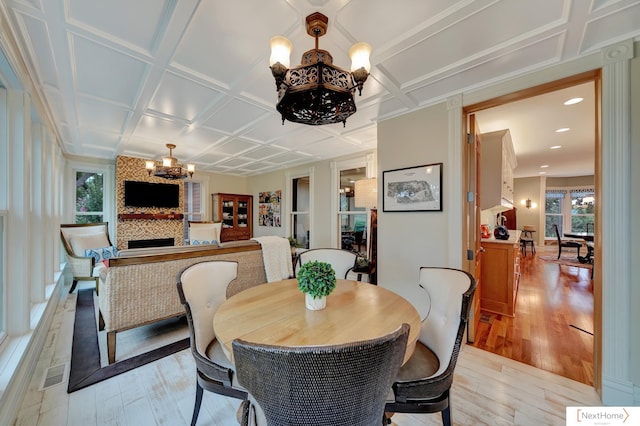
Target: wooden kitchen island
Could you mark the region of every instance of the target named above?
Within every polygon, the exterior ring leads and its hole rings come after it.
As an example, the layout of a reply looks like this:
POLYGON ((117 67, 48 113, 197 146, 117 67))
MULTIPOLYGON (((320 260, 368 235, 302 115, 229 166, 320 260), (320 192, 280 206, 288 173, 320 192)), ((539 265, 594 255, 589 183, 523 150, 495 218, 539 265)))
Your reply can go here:
POLYGON ((520 274, 519 256, 520 252, 520 230, 509 230, 509 240, 482 239, 481 244, 484 250, 482 257, 480 305, 481 310, 509 316, 515 316, 515 307, 520 274))

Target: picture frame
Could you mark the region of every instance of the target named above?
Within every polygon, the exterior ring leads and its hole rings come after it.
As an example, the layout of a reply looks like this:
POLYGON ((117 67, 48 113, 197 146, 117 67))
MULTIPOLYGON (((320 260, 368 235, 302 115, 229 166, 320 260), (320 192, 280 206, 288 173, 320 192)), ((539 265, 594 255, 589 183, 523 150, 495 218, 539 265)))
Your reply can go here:
POLYGON ((383 194, 383 212, 442 211, 442 182, 443 162, 384 171, 382 184, 383 194))

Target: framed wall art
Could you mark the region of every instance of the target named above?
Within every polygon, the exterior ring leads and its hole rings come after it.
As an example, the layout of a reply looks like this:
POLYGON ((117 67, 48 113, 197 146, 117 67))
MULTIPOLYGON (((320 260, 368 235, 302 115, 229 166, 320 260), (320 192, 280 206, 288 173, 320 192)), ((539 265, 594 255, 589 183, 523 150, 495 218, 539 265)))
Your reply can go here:
POLYGON ((272 191, 259 192, 259 207, 258 205, 259 215, 258 226, 281 227, 281 190, 272 191))
POLYGON ((400 169, 391 170, 383 172, 383 212, 391 212, 432 211, 442 211, 442 173, 443 163, 430 164, 400 169))

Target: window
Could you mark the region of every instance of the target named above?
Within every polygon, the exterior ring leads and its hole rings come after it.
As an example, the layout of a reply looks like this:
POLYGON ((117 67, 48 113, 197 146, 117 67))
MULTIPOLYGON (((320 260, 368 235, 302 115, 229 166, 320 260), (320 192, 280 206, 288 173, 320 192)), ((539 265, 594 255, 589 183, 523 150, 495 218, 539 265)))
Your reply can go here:
POLYGON ((595 194, 593 189, 578 189, 570 191, 571 199, 571 232, 584 232, 593 231, 594 216, 595 208, 595 194))
POLYGON ((340 227, 340 248, 353 251, 358 253, 363 252, 366 254, 366 233, 367 213, 365 208, 359 207, 355 207, 355 181, 366 178, 366 167, 358 167, 356 168, 340 170, 339 205, 339 210, 338 214, 340 227))
POLYGON ((75 190, 76 188, 75 208, 76 224, 104 222, 104 183, 103 174, 98 172, 80 171, 76 171, 76 179, 75 190))
POLYGON ((564 199, 567 191, 561 190, 547 190, 545 200, 545 238, 556 238, 555 229, 553 225, 558 225, 559 231, 562 232, 563 212, 564 199))
POLYGON ((595 207, 595 193, 593 188, 568 188, 564 189, 547 189, 545 199, 545 238, 556 239, 554 224, 558 226, 560 233, 567 232, 593 232, 593 228, 595 207))
POLYGON ((309 248, 310 232, 310 217, 309 213, 310 207, 310 180, 309 176, 292 178, 292 200, 291 223, 292 228, 291 237, 295 239, 299 247, 309 248))
POLYGON ((189 180, 191 181, 185 181, 183 187, 183 203, 184 225, 184 238, 185 240, 189 239, 188 228, 188 221, 202 221, 204 217, 204 203, 202 197, 202 186, 201 182, 189 180))

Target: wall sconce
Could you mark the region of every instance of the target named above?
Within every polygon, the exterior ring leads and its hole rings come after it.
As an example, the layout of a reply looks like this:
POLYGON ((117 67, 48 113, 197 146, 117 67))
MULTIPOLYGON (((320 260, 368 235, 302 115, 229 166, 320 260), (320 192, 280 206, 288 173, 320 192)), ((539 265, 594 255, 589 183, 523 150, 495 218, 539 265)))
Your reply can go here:
POLYGON ((525 206, 528 209, 537 207, 537 204, 530 199, 528 198, 525 200, 521 200, 521 205, 525 206))

